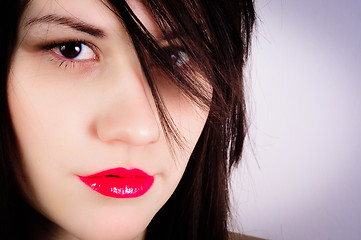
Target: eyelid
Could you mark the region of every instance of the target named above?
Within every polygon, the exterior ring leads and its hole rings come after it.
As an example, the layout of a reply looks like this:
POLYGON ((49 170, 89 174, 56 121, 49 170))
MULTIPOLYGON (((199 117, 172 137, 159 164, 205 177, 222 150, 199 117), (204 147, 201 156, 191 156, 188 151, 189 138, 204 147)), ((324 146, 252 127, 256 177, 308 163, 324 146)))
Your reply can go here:
POLYGON ((77 71, 89 71, 99 60, 101 51, 97 46, 90 42, 78 39, 66 38, 68 39, 60 39, 53 41, 44 42, 36 46, 38 50, 42 51, 51 57, 48 61, 55 64, 64 69, 77 68, 77 71), (54 51, 53 49, 67 43, 75 43, 73 42, 83 44, 90 48, 95 54, 95 58, 91 59, 73 59, 64 57, 54 51))
MULTIPOLYGON (((100 50, 93 44, 87 41, 74 39, 74 40, 69 39, 67 40, 61 40, 53 41, 49 43, 44 44, 41 48, 45 50, 49 51, 64 44, 71 43, 78 43, 86 45, 88 47, 93 51, 96 56, 96 58, 94 59, 83 59, 85 60, 79 59, 69 59, 67 60, 77 61, 96 60, 98 60, 100 55, 100 50)), ((62 57, 58 54, 56 53, 55 54, 60 56, 58 57, 62 57)), ((68 58, 63 58, 66 59, 68 58)))
POLYGON ((97 56, 95 52, 88 46, 86 44, 80 43, 75 43, 75 44, 80 46, 80 50, 76 55, 75 57, 69 57, 63 54, 62 51, 62 47, 66 46, 66 44, 62 44, 51 49, 52 52, 57 55, 67 60, 78 61, 82 61, 97 60, 97 56))
POLYGON ((161 48, 172 47, 170 46, 180 47, 184 47, 184 45, 179 38, 175 38, 173 39, 168 40, 166 39, 161 39, 158 43, 158 44, 161 48))

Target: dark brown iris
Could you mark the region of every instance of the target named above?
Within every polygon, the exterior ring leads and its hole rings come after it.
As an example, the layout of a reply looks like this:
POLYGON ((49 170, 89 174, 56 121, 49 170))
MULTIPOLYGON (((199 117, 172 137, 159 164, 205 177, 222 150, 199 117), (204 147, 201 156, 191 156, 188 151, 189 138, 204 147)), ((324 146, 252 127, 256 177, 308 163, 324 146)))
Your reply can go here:
POLYGON ((72 59, 77 57, 80 53, 82 50, 82 44, 78 42, 68 42, 70 43, 65 43, 59 46, 60 53, 66 58, 72 59))

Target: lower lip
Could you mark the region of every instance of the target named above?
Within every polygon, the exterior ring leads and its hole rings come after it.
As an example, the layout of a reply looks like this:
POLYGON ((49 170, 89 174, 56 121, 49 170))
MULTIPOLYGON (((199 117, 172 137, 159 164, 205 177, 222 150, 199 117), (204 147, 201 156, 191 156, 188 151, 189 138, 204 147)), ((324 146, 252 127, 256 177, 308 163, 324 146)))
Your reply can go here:
POLYGON ((105 196, 115 198, 134 198, 139 197, 145 194, 151 187, 154 181, 154 177, 149 175, 142 171, 138 169, 133 169, 117 168, 108 170, 88 176, 79 176, 80 180, 88 186, 93 190, 105 196))

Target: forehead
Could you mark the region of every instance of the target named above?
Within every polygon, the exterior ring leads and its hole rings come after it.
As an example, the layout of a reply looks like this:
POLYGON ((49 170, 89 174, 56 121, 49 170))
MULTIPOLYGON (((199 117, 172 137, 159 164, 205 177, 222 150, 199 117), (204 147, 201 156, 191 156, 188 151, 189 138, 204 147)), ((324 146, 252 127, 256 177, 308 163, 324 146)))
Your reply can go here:
MULTIPOLYGON (((22 19, 24 24, 35 18, 39 18, 48 15, 58 15, 61 17, 70 17, 94 26, 96 26, 106 32, 119 31, 122 24, 121 19, 116 15, 116 11, 108 1, 102 0, 31 0, 28 5, 22 19)), ((126 1, 134 13, 148 30, 156 36, 161 34, 149 11, 140 0, 129 0, 126 1)))

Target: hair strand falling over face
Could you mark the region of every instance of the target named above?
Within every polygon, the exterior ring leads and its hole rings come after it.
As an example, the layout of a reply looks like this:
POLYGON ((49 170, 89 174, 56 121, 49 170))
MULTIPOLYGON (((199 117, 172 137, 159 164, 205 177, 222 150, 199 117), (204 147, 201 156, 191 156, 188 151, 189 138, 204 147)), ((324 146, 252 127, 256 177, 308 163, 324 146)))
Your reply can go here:
MULTIPOLYGON (((221 0, 217 1, 199 0, 142 0, 143 4, 151 13, 169 47, 162 48, 156 38, 146 28, 124 0, 109 0, 105 3, 124 24, 133 43, 154 99, 165 135, 171 148, 183 148, 186 142, 175 125, 164 103, 155 78, 155 71, 162 71, 183 95, 202 109, 209 109, 209 115, 206 124, 194 150, 180 183, 169 200, 154 217, 147 229, 146 239, 198 240, 204 239, 225 240, 229 238, 227 234, 229 211, 228 186, 231 169, 238 164, 241 158, 244 140, 247 132, 246 109, 244 95, 244 68, 249 54, 252 32, 255 20, 254 4, 252 0, 221 0), (179 52, 181 48, 181 55, 171 57, 168 51, 179 52)), ((7 0, 2 10, 0 29, 0 47, 3 53, 0 59, 1 75, 0 102, 1 106, 0 143, 0 168, 1 224, 0 235, 14 239, 30 239, 35 230, 31 228, 39 222, 46 222, 40 214, 35 213, 22 198, 14 176, 14 168, 19 167, 18 148, 10 116, 7 99, 7 82, 11 61, 11 57, 16 47, 17 38, 16 31, 22 14, 26 7, 25 1, 7 0), (17 231, 19 224, 25 226, 23 232, 17 231)))

